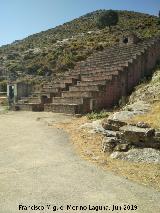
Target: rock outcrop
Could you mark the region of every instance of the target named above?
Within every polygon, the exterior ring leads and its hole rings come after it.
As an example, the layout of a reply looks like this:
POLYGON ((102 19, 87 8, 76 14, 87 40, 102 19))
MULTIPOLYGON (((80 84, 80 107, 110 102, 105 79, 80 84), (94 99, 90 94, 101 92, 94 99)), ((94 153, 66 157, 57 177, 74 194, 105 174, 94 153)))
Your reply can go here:
POLYGON ((123 151, 127 151, 132 148, 149 148, 160 149, 160 132, 152 128, 146 123, 142 122, 138 122, 137 124, 127 124, 127 123, 124 118, 127 118, 122 116, 121 115, 126 112, 122 111, 114 114, 107 119, 103 121, 102 125, 105 130, 108 131, 112 131, 112 135, 106 134, 107 135, 103 138, 102 145, 102 149, 104 152, 123 151))

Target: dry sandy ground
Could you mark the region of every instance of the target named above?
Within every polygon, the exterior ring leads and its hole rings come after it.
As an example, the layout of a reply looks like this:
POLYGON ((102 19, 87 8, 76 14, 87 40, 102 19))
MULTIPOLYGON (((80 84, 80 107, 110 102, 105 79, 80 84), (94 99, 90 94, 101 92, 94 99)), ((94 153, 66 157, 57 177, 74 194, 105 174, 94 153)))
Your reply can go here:
POLYGON ((90 162, 82 160, 75 152, 69 140, 68 135, 60 129, 54 128, 47 123, 68 122, 72 118, 63 115, 48 113, 16 112, 10 112, 0 116, 0 213, 37 212, 42 212, 44 213, 53 212, 53 210, 47 210, 46 204, 55 205, 63 205, 63 209, 56 212, 94 212, 87 209, 86 211, 74 210, 67 210, 67 205, 87 206, 89 205, 109 205, 110 213, 112 209, 112 205, 117 205, 122 206, 122 210, 112 212, 126 212, 151 213, 159 212, 160 208, 160 193, 151 188, 134 183, 124 178, 116 176, 109 172, 103 170, 90 162), (34 205, 41 205, 45 207, 44 211, 39 210, 31 211, 29 207, 27 211, 17 210, 20 204, 28 206, 34 205), (135 205, 139 206, 137 211, 123 211, 124 204, 135 205))

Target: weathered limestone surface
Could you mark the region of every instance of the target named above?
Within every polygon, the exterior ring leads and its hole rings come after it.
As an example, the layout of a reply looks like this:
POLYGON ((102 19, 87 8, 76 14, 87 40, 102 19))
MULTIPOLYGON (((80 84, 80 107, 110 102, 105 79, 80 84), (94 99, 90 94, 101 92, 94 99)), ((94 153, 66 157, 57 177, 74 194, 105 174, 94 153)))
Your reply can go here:
POLYGON ((152 148, 146 148, 140 149, 134 148, 132 149, 131 149, 126 152, 122 152, 116 151, 111 154, 110 157, 114 159, 118 159, 130 161, 135 162, 154 163, 158 163, 159 165, 160 161, 160 151, 152 148))

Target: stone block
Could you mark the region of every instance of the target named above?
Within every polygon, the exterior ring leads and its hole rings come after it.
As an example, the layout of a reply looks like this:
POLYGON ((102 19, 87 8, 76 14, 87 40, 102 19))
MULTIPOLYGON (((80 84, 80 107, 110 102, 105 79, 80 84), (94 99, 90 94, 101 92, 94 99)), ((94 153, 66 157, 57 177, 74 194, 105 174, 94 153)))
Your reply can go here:
POLYGON ((155 129, 149 128, 141 128, 136 126, 128 125, 127 125, 122 127, 121 126, 120 130, 122 133, 121 137, 127 141, 134 144, 134 143, 136 144, 140 142, 140 143, 142 142, 143 143, 148 142, 154 137, 155 133, 155 129))
POLYGON ((114 151, 118 151, 123 152, 128 151, 130 149, 130 145, 128 144, 118 144, 114 149, 114 151))
POLYGON ((120 141, 115 137, 104 137, 102 141, 102 151, 105 152, 112 152, 116 146, 120 141))

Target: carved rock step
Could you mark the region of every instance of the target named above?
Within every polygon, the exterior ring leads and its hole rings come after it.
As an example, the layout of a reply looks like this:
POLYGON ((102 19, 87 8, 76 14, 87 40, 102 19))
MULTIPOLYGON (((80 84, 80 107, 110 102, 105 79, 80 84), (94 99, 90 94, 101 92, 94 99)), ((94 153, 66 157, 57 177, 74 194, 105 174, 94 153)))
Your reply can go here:
POLYGON ((84 86, 95 85, 106 85, 108 81, 106 80, 98 80, 96 81, 81 81, 76 84, 79 85, 84 86))
POLYGON ((116 64, 117 66, 117 64, 121 64, 125 63, 124 64, 128 61, 129 61, 133 58, 137 59, 136 58, 136 56, 134 57, 129 57, 129 58, 125 60, 126 59, 121 59, 121 60, 117 58, 114 59, 113 57, 112 60, 106 60, 108 59, 95 63, 87 64, 84 66, 80 67, 80 71, 81 70, 85 69, 89 67, 91 68, 102 67, 100 66, 104 67, 102 66, 112 65, 112 66, 116 64))
MULTIPOLYGON (((111 74, 107 75, 107 74, 104 76, 100 75, 98 76, 83 76, 81 77, 82 81, 89 81, 102 80, 110 80, 110 81, 114 78, 112 73, 112 76, 111 74)), ((115 76, 118 76, 116 72, 115 76)))
POLYGON ((53 86, 55 84, 72 84, 73 83, 73 79, 72 78, 70 79, 64 79, 56 80, 52 82, 53 86))
POLYGON ((81 64, 83 65, 81 66, 86 65, 98 64, 105 61, 111 61, 119 59, 120 60, 124 60, 128 59, 129 55, 131 59, 131 57, 136 57, 136 55, 140 55, 145 52, 141 50, 142 51, 138 50, 140 51, 135 51, 125 52, 127 53, 122 52, 117 54, 117 53, 104 56, 106 55, 104 55, 100 56, 94 59, 94 58, 89 60, 84 63, 86 64, 81 64))
POLYGON ((82 77, 81 77, 83 80, 83 77, 90 77, 94 76, 92 77, 97 76, 105 76, 114 75, 118 75, 121 73, 119 72, 123 72, 118 70, 112 70, 114 71, 106 72, 108 71, 96 72, 90 73, 90 72, 87 74, 82 74, 82 77))
POLYGON ((89 67, 84 70, 81 70, 81 74, 85 74, 97 72, 101 72, 106 71, 111 72, 109 71, 123 70, 124 68, 124 66, 119 66, 115 65, 111 66, 113 65, 109 66, 99 67, 96 67, 93 69, 89 67))
POLYGON ((83 72, 91 70, 95 69, 93 70, 103 68, 107 70, 109 69, 110 71, 111 67, 113 68, 124 67, 128 66, 128 63, 132 63, 133 61, 133 59, 131 59, 126 62, 122 62, 108 63, 104 63, 101 65, 97 66, 87 67, 87 66, 81 70, 81 74, 83 74, 83 72))
POLYGON ((74 104, 57 104, 51 103, 53 104, 45 104, 44 107, 44 111, 53 112, 59 113, 74 114, 78 114, 83 112, 83 107, 82 105, 74 104))
POLYGON ((46 89, 41 89, 43 90, 40 92, 45 93, 47 92, 48 93, 57 93, 62 89, 58 88, 48 88, 46 89))
POLYGON ((103 90, 101 91, 105 90, 105 86, 101 85, 102 86, 98 85, 93 85, 85 86, 75 85, 77 86, 73 86, 69 87, 69 91, 94 91, 103 90))
POLYGON ((105 93, 103 92, 102 92, 98 90, 99 91, 70 91, 64 92, 62 93, 62 97, 87 97, 85 98, 99 97, 105 93))
POLYGON ((64 75, 62 79, 79 79, 80 77, 80 75, 79 74, 75 74, 69 73, 65 75, 64 75))
MULTIPOLYGON (((108 74, 110 75, 105 74, 107 75, 103 76, 89 76, 91 77, 86 76, 82 76, 81 79, 83 81, 89 81, 87 82, 91 81, 89 82, 93 81, 97 81, 95 80, 99 81, 108 80, 110 81, 113 80, 113 75, 108 74)), ((118 77, 118 74, 114 74, 117 75, 118 77)))
MULTIPOLYGON (((109 60, 106 58, 106 60, 102 60, 98 62, 95 62, 90 64, 86 64, 85 67, 85 68, 88 67, 92 68, 95 67, 100 67, 104 65, 112 64, 112 65, 116 64, 120 63, 119 64, 128 62, 129 61, 132 59, 136 59, 138 58, 136 57, 140 55, 134 55, 136 56, 130 56, 123 58, 119 57, 113 58, 109 60)), ((83 70, 83 67, 82 68, 83 70)))
POLYGON ((121 47, 118 46, 107 48, 104 50, 100 52, 96 53, 89 57, 88 58, 87 60, 83 62, 77 63, 77 66, 85 66, 86 64, 87 63, 93 60, 93 61, 97 59, 97 58, 102 56, 102 57, 106 55, 107 56, 111 57, 112 59, 113 55, 122 55, 124 53, 128 53, 128 54, 133 52, 136 51, 142 53, 143 53, 149 48, 153 45, 154 45, 157 40, 155 39, 154 39, 150 41, 148 40, 138 44, 139 45, 131 45, 124 47, 125 46, 121 47))
POLYGON ((119 46, 109 47, 103 50, 93 54, 94 55, 89 56, 87 60, 87 61, 94 58, 94 57, 103 56, 104 54, 108 55, 109 54, 114 54, 122 52, 127 52, 134 49, 136 49, 139 47, 136 45, 132 45, 128 46, 122 46, 124 47, 119 46))
POLYGON ((45 89, 58 88, 65 88, 66 86, 66 84, 64 83, 50 83, 52 84, 43 85, 43 88, 41 89, 45 89))
POLYGON ((83 64, 78 64, 79 66, 82 65, 82 66, 87 64, 85 63, 89 63, 94 62, 94 59, 98 61, 99 59, 103 59, 101 60, 108 58, 108 59, 112 58, 117 57, 118 54, 121 58, 121 56, 131 55, 144 53, 147 48, 147 47, 140 48, 136 48, 130 49, 132 48, 128 49, 125 49, 125 46, 124 49, 120 51, 118 50, 110 50, 106 52, 107 51, 104 51, 100 53, 95 56, 94 54, 92 57, 93 58, 89 58, 84 62, 81 63, 83 64))
POLYGON ((120 65, 122 64, 118 65, 113 65, 113 67, 111 63, 111 66, 107 66, 103 65, 102 67, 95 67, 94 69, 89 67, 85 67, 87 68, 81 70, 80 73, 81 71, 81 75, 84 74, 92 73, 97 72, 109 71, 107 72, 113 71, 120 70, 120 71, 124 69, 126 66, 126 64, 120 65))
POLYGON ((62 97, 54 97, 52 102, 54 103, 65 104, 78 104, 89 103, 90 99, 86 98, 72 97, 64 97, 66 98, 62 97))
POLYGON ((138 56, 142 54, 139 52, 135 53, 137 54, 129 54, 129 53, 123 56, 124 55, 117 55, 114 57, 115 56, 109 57, 105 57, 104 59, 100 60, 100 59, 97 61, 95 61, 89 65, 96 64, 94 65, 98 65, 101 64, 105 62, 111 63, 116 62, 126 61, 132 58, 136 58, 138 56))
POLYGON ((18 110, 25 111, 33 111, 37 112, 42 111, 44 110, 44 106, 42 104, 36 103, 29 103, 25 104, 16 104, 13 106, 13 110, 18 111, 18 110))

